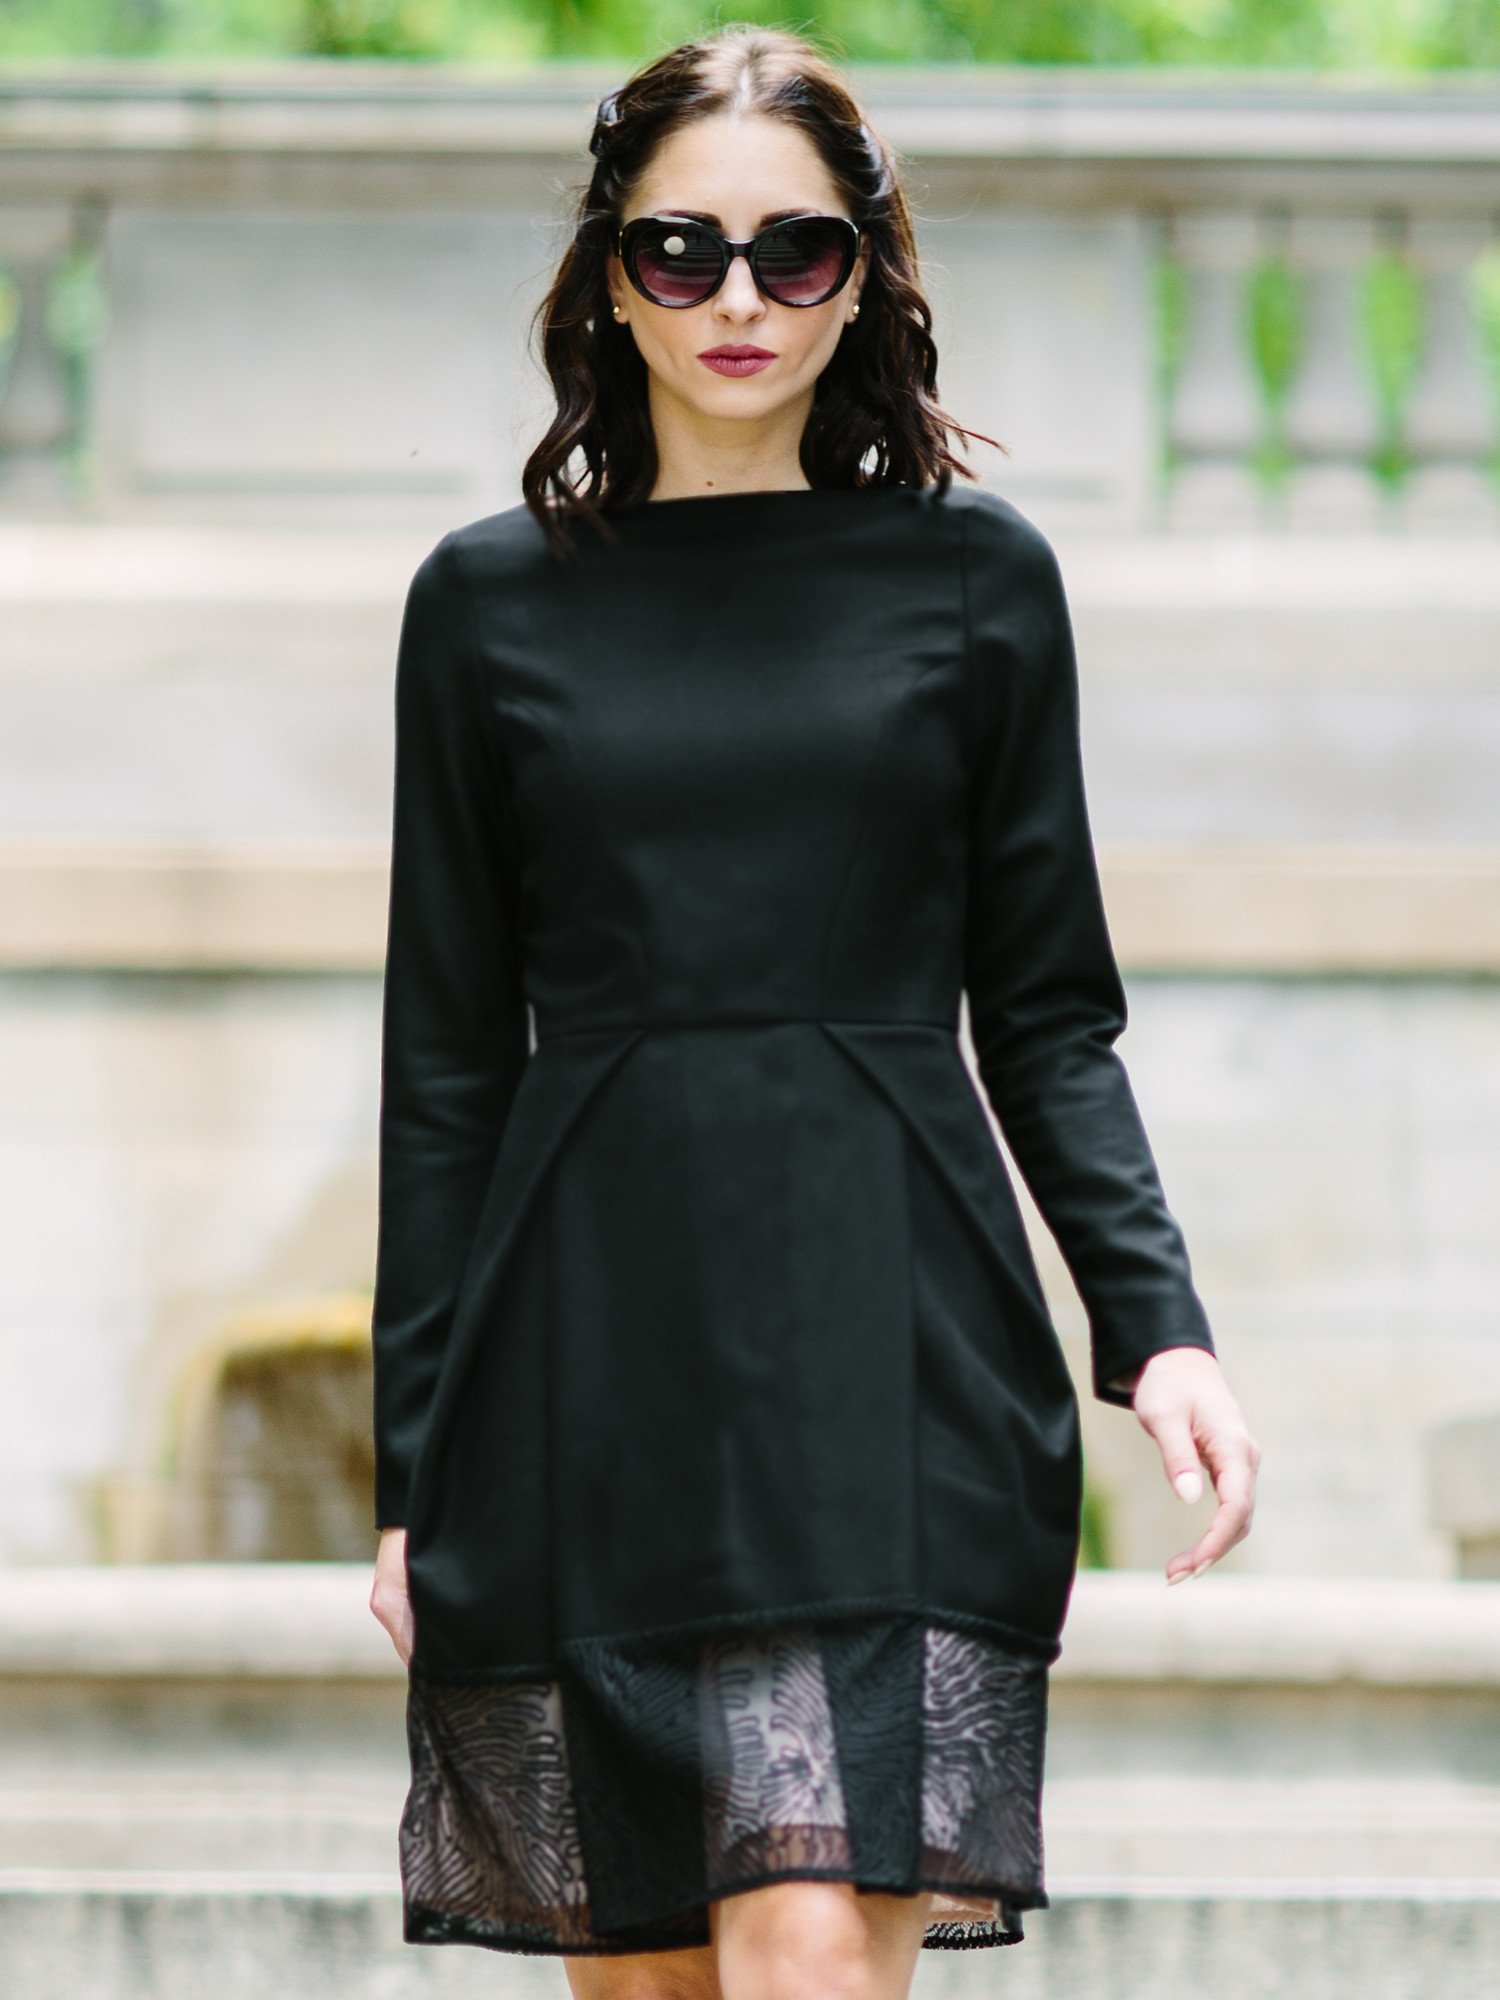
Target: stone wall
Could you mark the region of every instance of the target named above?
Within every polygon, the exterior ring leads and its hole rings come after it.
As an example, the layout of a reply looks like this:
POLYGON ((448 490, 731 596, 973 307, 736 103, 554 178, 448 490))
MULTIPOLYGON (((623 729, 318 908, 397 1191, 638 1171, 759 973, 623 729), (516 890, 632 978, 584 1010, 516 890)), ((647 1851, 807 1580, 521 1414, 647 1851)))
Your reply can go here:
MULTIPOLYGON (((396 633, 406 578, 445 528, 507 504, 544 406, 524 327, 556 254, 600 77, 497 79, 287 68, 251 78, 58 73, 0 81, 0 275, 14 328, 0 356, 0 1562, 265 1553, 250 1361, 283 1340, 336 1406, 373 1259, 376 1065, 396 633)), ((1090 801, 1133 1020, 1122 1045, 1233 1381, 1266 1452, 1255 1532, 1230 1568, 1442 1576, 1458 1555, 1432 1516, 1431 1429, 1500 1408, 1496 1214, 1500 1192, 1500 576, 1490 318, 1497 98, 1484 80, 1419 88, 894 70, 868 78, 871 107, 908 162, 950 409, 1012 450, 975 446, 975 467, 1055 537, 1078 628, 1090 801), (1392 414, 1374 396, 1370 276, 1414 299, 1423 337, 1392 414), (1267 374, 1268 311, 1293 324, 1291 372, 1267 374)), ((1084 1395, 1089 1462, 1115 1564, 1158 1567, 1191 1533, 1140 1427, 1084 1395)), ((1079 1384, 1087 1380, 1082 1315, 1040 1218, 1029 1219, 1079 1384)))

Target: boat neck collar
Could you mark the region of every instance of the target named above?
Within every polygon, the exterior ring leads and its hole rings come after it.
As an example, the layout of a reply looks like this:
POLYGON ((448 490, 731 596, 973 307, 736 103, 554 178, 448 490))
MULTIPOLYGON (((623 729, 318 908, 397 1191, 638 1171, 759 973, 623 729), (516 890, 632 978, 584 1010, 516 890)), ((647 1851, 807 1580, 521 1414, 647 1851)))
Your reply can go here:
POLYGON ((934 491, 931 486, 887 485, 880 486, 734 490, 722 493, 701 493, 635 503, 608 516, 612 521, 637 523, 654 519, 669 523, 701 518, 718 518, 716 511, 734 512, 784 508, 789 511, 822 504, 840 504, 855 500, 869 500, 881 495, 923 497, 934 491))

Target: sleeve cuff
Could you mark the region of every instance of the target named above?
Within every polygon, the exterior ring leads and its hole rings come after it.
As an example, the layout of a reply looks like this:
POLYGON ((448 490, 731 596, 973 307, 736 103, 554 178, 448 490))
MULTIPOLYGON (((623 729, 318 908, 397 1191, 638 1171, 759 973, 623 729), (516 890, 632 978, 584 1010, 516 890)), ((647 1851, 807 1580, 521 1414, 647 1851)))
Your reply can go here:
POLYGON ((1153 1339, 1141 1334, 1130 1340, 1114 1339, 1106 1346, 1096 1342, 1093 1357, 1093 1394, 1097 1400, 1119 1407, 1133 1408, 1134 1389, 1122 1387, 1120 1378, 1133 1379, 1151 1356, 1174 1348, 1195 1347, 1212 1354, 1217 1352, 1212 1333, 1200 1309, 1186 1324, 1169 1334, 1159 1333, 1153 1339))

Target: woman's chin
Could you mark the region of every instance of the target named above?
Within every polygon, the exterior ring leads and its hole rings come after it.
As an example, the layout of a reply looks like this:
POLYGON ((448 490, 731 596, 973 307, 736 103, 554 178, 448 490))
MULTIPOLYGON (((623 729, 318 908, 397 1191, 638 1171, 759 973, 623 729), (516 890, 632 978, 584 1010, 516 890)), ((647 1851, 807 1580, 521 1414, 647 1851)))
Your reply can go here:
POLYGON ((775 363, 754 376, 734 377, 721 376, 695 360, 696 373, 686 399, 692 407, 706 417, 718 419, 729 417, 764 419, 797 402, 800 391, 788 388, 787 378, 771 379, 780 373, 775 363))

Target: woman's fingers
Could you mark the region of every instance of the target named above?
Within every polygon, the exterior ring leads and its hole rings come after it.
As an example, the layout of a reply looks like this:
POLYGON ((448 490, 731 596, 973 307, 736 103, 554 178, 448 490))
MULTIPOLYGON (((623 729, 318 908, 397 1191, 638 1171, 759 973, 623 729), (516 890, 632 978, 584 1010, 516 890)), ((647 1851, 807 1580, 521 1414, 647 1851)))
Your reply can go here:
POLYGON ((1165 1570, 1169 1584, 1200 1574, 1248 1534, 1253 1516, 1260 1451, 1225 1380, 1217 1358, 1200 1349, 1165 1350, 1151 1359, 1143 1370, 1134 1400, 1137 1416, 1159 1445, 1167 1478, 1184 1501, 1191 1504, 1202 1498, 1200 1463, 1207 1466, 1219 1504, 1211 1521, 1195 1544, 1171 1558, 1165 1570))
POLYGON ((384 1579, 378 1577, 370 1598, 370 1609, 391 1638, 403 1665, 409 1665, 412 1650, 413 1620, 409 1599, 404 1589, 392 1586, 384 1579))
POLYGON ((1199 1452, 1191 1423, 1192 1401, 1181 1398, 1154 1415, 1148 1425, 1160 1449, 1167 1478, 1184 1502, 1195 1503, 1203 1494, 1203 1480, 1199 1452))
POLYGON ((370 1599, 372 1613, 391 1637, 403 1666, 409 1666, 413 1649, 414 1622, 407 1583, 404 1531, 385 1530, 380 1541, 370 1599))
POLYGON ((396 1631, 392 1634, 402 1666, 409 1666, 412 1657, 414 1624, 409 1599, 403 1594, 396 1631))
POLYGON ((1198 1575, 1248 1534, 1254 1506, 1254 1478, 1248 1455, 1234 1439, 1226 1443, 1224 1460, 1215 1474, 1214 1486, 1220 1502, 1205 1532, 1193 1546, 1172 1559, 1168 1566, 1168 1581, 1174 1583, 1189 1575, 1198 1575))

